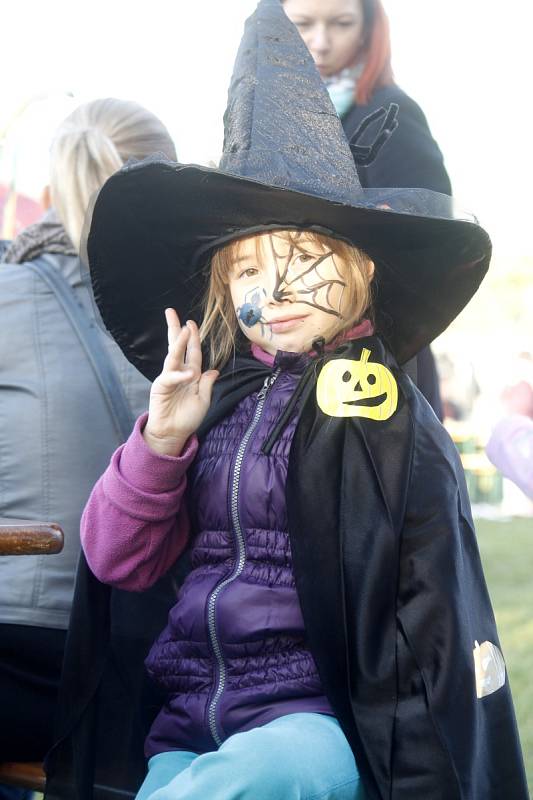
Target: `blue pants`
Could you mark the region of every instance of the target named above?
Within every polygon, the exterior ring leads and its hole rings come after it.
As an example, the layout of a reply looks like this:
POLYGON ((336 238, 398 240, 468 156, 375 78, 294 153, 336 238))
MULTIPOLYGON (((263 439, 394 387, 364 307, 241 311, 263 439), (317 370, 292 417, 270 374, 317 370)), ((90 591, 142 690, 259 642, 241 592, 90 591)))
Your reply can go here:
POLYGON ((149 772, 135 800, 235 800, 343 800, 365 800, 353 754, 337 721, 326 715, 311 713, 296 713, 279 718, 263 726, 229 737, 218 750, 201 755, 185 751, 164 752, 151 758, 149 762, 149 772))

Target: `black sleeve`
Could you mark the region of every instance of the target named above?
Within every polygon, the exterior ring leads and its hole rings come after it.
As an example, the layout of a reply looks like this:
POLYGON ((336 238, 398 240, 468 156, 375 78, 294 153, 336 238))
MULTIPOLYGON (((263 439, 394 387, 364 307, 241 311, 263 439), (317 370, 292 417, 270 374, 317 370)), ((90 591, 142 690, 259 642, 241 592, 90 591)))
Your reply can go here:
MULTIPOLYGON (((398 126, 389 139, 382 148, 374 162, 367 167, 359 166, 358 171, 362 186, 366 188, 395 187, 425 188, 451 195, 451 186, 439 147, 433 138, 423 112, 415 102, 397 87, 388 87, 377 91, 367 106, 354 107, 342 122, 348 138, 352 136, 360 122, 370 113, 381 106, 387 107, 391 101, 398 104, 398 126)), ((373 124, 366 133, 360 144, 368 144, 376 135, 378 128, 373 124)))

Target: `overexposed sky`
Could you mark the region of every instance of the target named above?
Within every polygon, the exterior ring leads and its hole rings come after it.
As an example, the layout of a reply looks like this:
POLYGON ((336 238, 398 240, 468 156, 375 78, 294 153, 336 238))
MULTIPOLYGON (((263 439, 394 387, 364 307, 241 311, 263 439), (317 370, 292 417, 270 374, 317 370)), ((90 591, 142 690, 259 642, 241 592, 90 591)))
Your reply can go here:
MULTIPOLYGON (((244 19, 256 5, 255 0, 127 0, 47 0, 5 0, 2 7, 0 131, 10 122, 12 147, 7 147, 0 169, 0 180, 14 168, 21 189, 31 190, 46 181, 46 152, 52 130, 74 104, 101 96, 115 96, 137 100, 159 115, 174 136, 180 161, 205 163, 219 158, 222 139, 222 120, 230 74, 244 19), (17 122, 12 121, 18 108, 29 101, 30 105, 17 122)), ((491 234, 500 253, 533 255, 530 235, 532 165, 528 75, 531 71, 530 33, 533 16, 531 0, 509 0, 504 4, 483 0, 384 0, 391 22, 394 67, 398 83, 421 104, 443 153, 459 203, 477 215, 491 234)))

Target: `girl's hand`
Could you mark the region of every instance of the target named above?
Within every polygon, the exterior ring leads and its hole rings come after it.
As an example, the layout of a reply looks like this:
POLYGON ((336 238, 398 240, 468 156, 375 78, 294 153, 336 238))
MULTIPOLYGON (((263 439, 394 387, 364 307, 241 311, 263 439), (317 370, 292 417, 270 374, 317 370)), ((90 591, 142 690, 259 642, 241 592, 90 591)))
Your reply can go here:
POLYGON ((182 329, 177 313, 174 309, 166 309, 165 313, 168 329, 169 348, 161 373, 154 381, 151 388, 148 419, 142 435, 150 448, 160 454, 175 456, 180 454, 188 437, 197 430, 209 409, 213 385, 219 374, 215 369, 202 373, 202 357, 199 333, 196 324, 190 320, 182 329))

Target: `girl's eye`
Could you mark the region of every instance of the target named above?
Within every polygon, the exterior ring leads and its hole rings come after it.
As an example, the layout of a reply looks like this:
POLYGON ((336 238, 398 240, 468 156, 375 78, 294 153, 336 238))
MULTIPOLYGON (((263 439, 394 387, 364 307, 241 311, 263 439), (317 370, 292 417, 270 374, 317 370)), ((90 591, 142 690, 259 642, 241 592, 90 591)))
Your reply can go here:
POLYGON ((304 253, 299 253, 301 254, 297 255, 295 260, 299 263, 306 263, 314 259, 313 258, 310 254, 304 253))
POLYGON ((258 274, 258 269, 254 267, 251 267, 244 270, 239 274, 239 278, 246 277, 252 277, 258 274))

